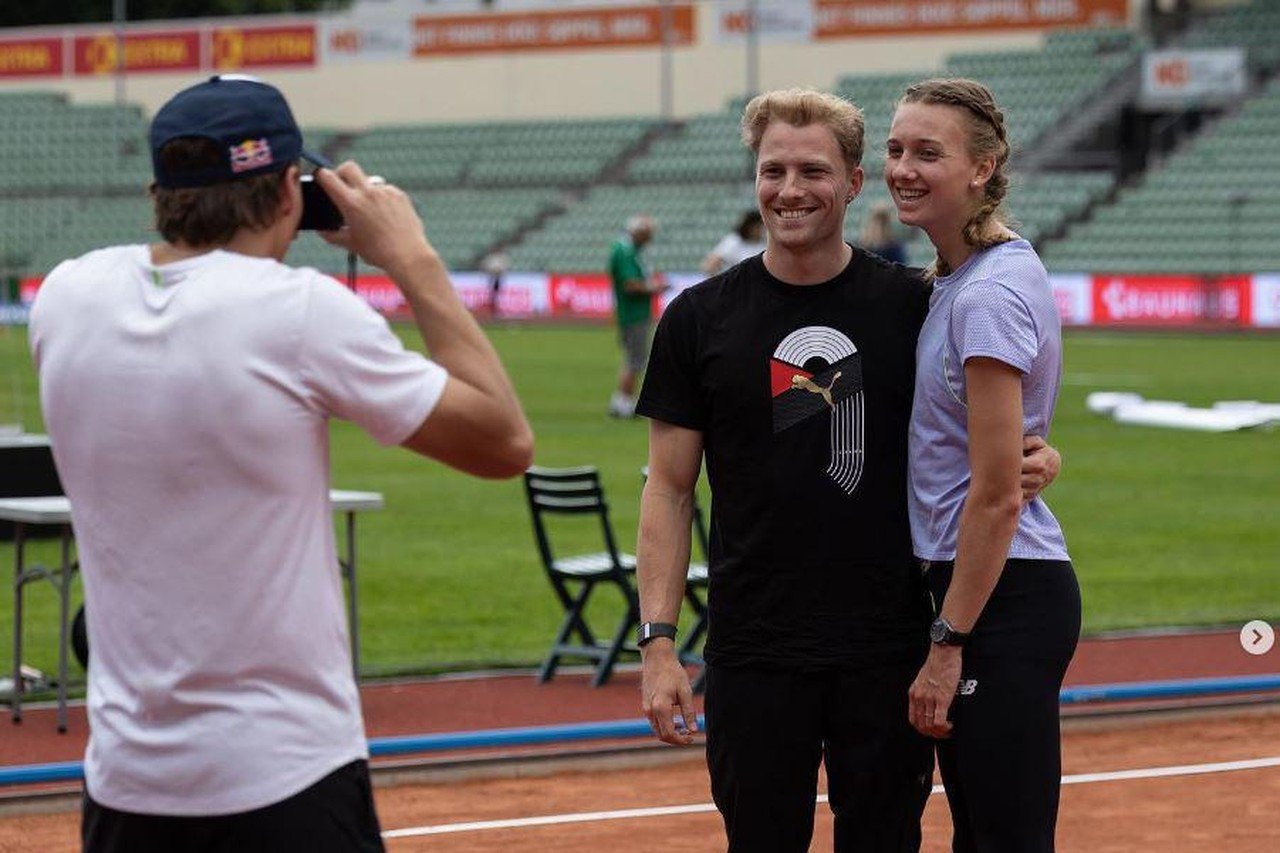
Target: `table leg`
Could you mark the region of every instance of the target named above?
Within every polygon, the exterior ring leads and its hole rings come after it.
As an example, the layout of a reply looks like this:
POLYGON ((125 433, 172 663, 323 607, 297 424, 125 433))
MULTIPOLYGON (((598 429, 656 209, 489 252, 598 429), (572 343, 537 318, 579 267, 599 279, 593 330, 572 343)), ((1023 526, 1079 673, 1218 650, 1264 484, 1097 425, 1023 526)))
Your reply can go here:
POLYGON ((14 623, 13 662, 13 682, 11 698, 11 718, 14 724, 21 723, 21 695, 23 686, 21 672, 23 609, 22 589, 25 581, 24 551, 25 545, 25 524, 21 522, 14 522, 14 544, 15 562, 13 619, 14 623))
POLYGON ((68 727, 67 708, 68 657, 69 633, 69 604, 72 569, 71 556, 71 525, 64 525, 61 530, 61 572, 59 589, 60 601, 59 669, 59 681, 57 695, 57 728, 60 733, 65 733, 68 727))
POLYGON ((346 571, 348 583, 348 614, 352 661, 354 678, 358 681, 360 676, 360 654, 356 560, 356 524, 354 511, 347 511, 346 516, 346 571))

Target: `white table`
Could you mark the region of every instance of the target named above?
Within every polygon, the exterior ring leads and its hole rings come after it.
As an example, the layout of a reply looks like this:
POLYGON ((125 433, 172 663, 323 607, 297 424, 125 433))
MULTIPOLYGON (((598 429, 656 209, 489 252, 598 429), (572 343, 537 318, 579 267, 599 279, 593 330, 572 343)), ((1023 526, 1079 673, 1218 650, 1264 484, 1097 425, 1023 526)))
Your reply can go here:
MULTIPOLYGON (((16 723, 21 722, 21 653, 23 618, 23 587, 30 582, 43 579, 55 583, 60 599, 60 616, 57 699, 58 703, 57 723, 59 732, 65 732, 67 727, 66 704, 69 628, 70 583, 79 566, 72 556, 74 535, 71 524, 71 501, 65 496, 0 498, 0 519, 14 523, 14 547, 15 559, 13 619, 14 623, 12 719, 16 723), (61 548, 60 565, 52 568, 41 565, 27 566, 25 560, 27 526, 53 526, 59 529, 61 548)), ((342 574, 348 585, 348 614, 353 667, 358 678, 359 670, 359 641, 356 572, 356 513, 380 509, 384 507, 383 495, 375 492, 331 490, 329 494, 333 511, 345 515, 345 554, 339 561, 342 574)))

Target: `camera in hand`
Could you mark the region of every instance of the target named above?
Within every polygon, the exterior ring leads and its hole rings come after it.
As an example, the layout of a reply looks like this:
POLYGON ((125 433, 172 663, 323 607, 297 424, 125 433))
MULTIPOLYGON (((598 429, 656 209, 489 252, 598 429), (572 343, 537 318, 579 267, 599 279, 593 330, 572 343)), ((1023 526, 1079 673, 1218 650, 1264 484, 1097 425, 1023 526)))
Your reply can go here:
POLYGON ((302 175, 301 182, 303 208, 299 230, 309 230, 330 231, 340 229, 344 223, 343 216, 326 192, 315 180, 313 175, 302 175))

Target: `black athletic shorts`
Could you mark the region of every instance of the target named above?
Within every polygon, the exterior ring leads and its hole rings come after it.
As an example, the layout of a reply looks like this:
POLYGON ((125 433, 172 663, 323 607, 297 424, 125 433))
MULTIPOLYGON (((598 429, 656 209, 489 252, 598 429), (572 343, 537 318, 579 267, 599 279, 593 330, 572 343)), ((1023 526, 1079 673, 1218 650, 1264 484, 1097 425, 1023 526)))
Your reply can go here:
POLYGON ((341 767, 308 788, 280 802, 246 812, 213 816, 176 816, 141 814, 116 810, 97 803, 86 792, 83 803, 82 838, 84 853, 273 853, 380 853, 384 848, 374 806, 367 760, 358 760, 341 767))

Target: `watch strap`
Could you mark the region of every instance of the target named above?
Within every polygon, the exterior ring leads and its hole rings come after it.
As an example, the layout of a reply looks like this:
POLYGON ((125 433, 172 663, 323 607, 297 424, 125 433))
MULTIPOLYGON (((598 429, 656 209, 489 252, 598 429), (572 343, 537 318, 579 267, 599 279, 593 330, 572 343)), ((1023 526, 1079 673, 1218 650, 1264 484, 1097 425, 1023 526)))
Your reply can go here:
POLYGON ((644 622, 637 627, 637 646, 642 648, 653 639, 663 637, 674 640, 677 634, 677 626, 671 623, 655 622, 644 622))
POLYGON ((957 631, 944 617, 938 616, 931 627, 930 635, 933 643, 948 646, 964 646, 970 637, 970 633, 957 631))

